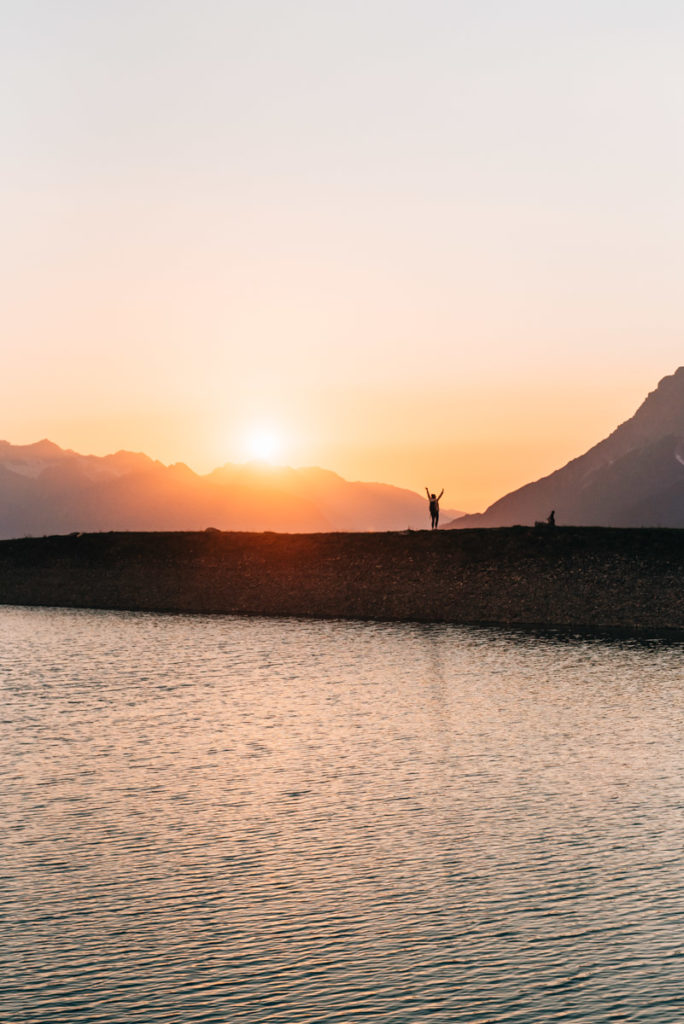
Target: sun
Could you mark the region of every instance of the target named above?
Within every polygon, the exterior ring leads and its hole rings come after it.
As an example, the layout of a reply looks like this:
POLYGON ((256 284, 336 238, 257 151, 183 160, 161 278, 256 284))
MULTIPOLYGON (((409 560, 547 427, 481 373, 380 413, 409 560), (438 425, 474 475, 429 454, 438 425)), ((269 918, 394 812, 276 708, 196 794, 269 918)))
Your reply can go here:
POLYGON ((246 434, 244 447, 247 458, 251 460, 255 460, 272 463, 279 458, 283 448, 283 437, 275 428, 268 426, 258 426, 250 429, 246 434))

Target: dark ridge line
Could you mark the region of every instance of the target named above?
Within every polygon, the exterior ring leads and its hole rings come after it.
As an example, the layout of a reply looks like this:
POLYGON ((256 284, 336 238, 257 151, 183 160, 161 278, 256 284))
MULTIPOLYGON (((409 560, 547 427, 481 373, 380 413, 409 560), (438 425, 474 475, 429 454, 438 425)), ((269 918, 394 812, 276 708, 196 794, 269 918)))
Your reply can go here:
POLYGON ((431 532, 339 533, 302 534, 203 532, 120 532, 51 536, 0 541, 0 604, 188 614, 236 615, 464 625, 491 628, 678 640, 684 636, 684 530, 592 527, 503 527, 431 532))

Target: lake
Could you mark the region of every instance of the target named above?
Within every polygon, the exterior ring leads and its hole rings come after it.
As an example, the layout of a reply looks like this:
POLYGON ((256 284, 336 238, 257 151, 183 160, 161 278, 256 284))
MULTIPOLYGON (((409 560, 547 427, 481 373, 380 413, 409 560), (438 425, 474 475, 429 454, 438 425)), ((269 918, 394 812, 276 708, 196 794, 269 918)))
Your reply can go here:
POLYGON ((2 890, 0 905, 5 966, 0 976, 2 1024, 231 1022, 343 1024, 437 1022, 677 1022, 684 1020, 684 810, 684 648, 681 644, 521 633, 449 626, 169 615, 0 607, 2 890))

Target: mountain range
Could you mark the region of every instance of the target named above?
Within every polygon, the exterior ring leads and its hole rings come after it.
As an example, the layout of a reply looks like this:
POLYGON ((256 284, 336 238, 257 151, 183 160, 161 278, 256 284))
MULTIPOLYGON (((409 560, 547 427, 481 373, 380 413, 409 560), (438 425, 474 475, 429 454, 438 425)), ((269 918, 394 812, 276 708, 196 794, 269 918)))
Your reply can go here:
POLYGON ((675 373, 662 379, 655 390, 650 393, 632 417, 584 454, 547 476, 507 494, 493 504, 483 513, 466 515, 446 524, 448 528, 493 527, 530 524, 546 518, 553 509, 557 524, 597 526, 636 527, 647 526, 684 528, 684 367, 679 367, 675 373))
MULTIPOLYGON (((225 530, 293 532, 378 531, 428 528, 429 518, 426 499, 415 492, 385 484, 349 482, 333 472, 316 467, 295 469, 258 463, 228 464, 200 476, 183 463, 167 466, 141 453, 122 451, 104 457, 83 455, 44 440, 24 446, 0 440, 0 538, 75 532, 221 529, 225 530)), ((652 526, 684 528, 684 366, 663 379, 632 416, 598 444, 563 467, 500 498, 483 513, 467 515, 443 508, 442 521, 449 528, 510 526, 544 520, 553 508, 557 524, 629 527, 652 526)))
MULTIPOLYGON (((124 451, 101 457, 65 450, 48 440, 21 446, 0 440, 0 538, 75 532, 221 529, 244 531, 314 532, 424 529, 429 523, 427 500, 412 491, 380 483, 349 482, 333 472, 318 468, 272 467, 263 463, 227 464, 206 475, 198 475, 183 463, 167 466, 143 454, 124 451)), ((454 510, 448 510, 447 517, 460 515, 454 510)))

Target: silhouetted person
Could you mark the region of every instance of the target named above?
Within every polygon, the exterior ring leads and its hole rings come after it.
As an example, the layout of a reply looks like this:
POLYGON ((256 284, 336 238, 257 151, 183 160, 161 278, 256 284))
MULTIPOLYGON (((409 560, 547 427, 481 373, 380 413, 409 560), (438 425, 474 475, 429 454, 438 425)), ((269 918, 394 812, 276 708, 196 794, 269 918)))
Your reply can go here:
POLYGON ((439 513, 439 501, 444 493, 444 488, 437 497, 434 493, 430 493, 428 487, 425 488, 429 503, 429 507, 431 518, 431 529, 438 529, 439 513))
POLYGON ((555 522, 555 510, 552 510, 549 515, 547 519, 547 523, 550 527, 554 527, 556 525, 555 522))

